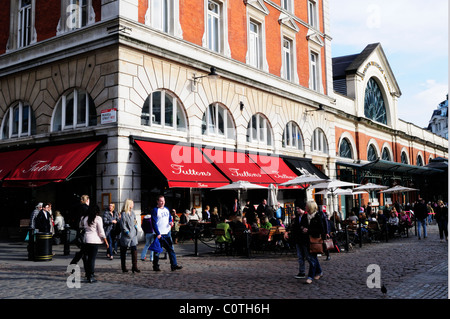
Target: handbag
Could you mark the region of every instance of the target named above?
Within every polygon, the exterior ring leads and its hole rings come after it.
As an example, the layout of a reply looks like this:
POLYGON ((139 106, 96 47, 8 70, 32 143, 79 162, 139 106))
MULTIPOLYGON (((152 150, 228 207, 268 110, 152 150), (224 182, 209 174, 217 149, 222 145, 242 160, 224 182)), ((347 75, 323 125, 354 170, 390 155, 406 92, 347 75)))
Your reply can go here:
POLYGON ((324 242, 322 238, 320 237, 316 238, 311 236, 309 236, 310 247, 309 248, 310 253, 314 253, 321 254, 323 253, 323 244, 324 242))
POLYGON ((330 238, 323 240, 324 251, 325 250, 330 250, 334 249, 334 244, 332 239, 330 238))

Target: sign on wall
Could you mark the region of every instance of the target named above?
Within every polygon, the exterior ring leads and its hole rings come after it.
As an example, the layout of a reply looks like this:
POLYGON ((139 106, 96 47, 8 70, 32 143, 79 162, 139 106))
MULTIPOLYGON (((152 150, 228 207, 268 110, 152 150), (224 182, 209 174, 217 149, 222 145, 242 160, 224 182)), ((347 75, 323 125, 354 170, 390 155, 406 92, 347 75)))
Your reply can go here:
POLYGON ((101 124, 117 123, 117 109, 115 108, 111 108, 113 109, 109 109, 103 110, 101 112, 101 124))

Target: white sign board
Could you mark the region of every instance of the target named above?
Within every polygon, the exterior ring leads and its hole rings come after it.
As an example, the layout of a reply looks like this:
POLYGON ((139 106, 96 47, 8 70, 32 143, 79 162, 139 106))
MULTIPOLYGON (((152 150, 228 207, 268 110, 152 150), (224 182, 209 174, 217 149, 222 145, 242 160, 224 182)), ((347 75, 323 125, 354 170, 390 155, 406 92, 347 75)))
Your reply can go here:
POLYGON ((111 108, 113 109, 109 109, 103 110, 101 112, 101 124, 117 123, 117 109, 115 108, 111 108))

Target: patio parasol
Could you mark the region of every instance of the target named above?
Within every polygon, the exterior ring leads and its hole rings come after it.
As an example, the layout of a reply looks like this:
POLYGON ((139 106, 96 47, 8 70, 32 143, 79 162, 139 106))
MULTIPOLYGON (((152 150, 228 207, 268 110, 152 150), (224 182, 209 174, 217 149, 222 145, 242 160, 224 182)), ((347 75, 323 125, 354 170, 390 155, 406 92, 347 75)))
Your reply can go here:
POLYGON ((362 185, 354 188, 355 191, 361 191, 359 190, 366 191, 372 191, 386 189, 390 187, 386 186, 371 183, 367 183, 367 184, 362 185))
POLYGON ((238 192, 238 199, 240 204, 240 199, 241 191, 245 191, 251 189, 267 189, 270 187, 264 186, 263 186, 251 183, 247 181, 239 181, 212 189, 212 191, 219 190, 234 190, 238 192))
POLYGON ((419 191, 421 190, 417 189, 406 187, 399 185, 398 185, 391 188, 381 191, 381 193, 399 193, 415 191, 419 191))
POLYGON ((337 180, 333 180, 332 179, 316 184, 312 185, 311 188, 316 189, 328 189, 332 190, 341 187, 346 187, 360 185, 358 184, 353 183, 337 180))
POLYGON ((286 182, 285 182, 279 185, 284 186, 291 186, 298 185, 303 187, 304 188, 308 187, 307 186, 319 183, 326 181, 326 180, 319 177, 315 174, 304 174, 286 182))

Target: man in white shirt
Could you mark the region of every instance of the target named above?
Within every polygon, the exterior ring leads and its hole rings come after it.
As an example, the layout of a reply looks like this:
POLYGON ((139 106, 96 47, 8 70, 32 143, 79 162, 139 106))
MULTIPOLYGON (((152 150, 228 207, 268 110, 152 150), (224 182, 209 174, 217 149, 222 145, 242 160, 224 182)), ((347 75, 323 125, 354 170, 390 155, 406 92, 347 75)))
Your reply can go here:
MULTIPOLYGON (((173 271, 182 269, 182 266, 177 265, 176 255, 174 250, 170 232, 173 224, 172 217, 169 210, 165 205, 165 199, 162 195, 158 197, 157 206, 152 210, 151 215, 151 219, 153 224, 153 228, 156 235, 157 240, 159 240, 162 247, 164 247, 169 255, 169 258, 171 266, 171 270, 173 271)), ((153 271, 160 271, 159 264, 159 252, 155 252, 153 260, 153 271)))

